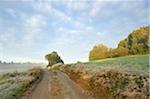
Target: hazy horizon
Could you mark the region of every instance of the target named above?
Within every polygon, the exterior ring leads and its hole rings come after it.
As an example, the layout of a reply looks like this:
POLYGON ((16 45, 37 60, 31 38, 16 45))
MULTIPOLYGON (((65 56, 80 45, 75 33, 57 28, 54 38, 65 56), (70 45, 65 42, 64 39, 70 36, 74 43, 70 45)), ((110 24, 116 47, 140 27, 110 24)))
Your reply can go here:
POLYGON ((52 1, 44 0, 46 1, 39 0, 35 0, 27 1, 23 0, 17 1, 7 1, 1 0, 0 3, 0 60, 4 61, 25 62, 46 62, 44 55, 53 51, 57 51, 65 63, 70 63, 80 61, 88 61, 88 55, 93 46, 97 44, 104 44, 108 46, 113 48, 117 46, 118 42, 126 37, 130 33, 134 30, 141 27, 149 24, 148 15, 149 11, 149 0, 133 0, 129 1, 123 0, 125 1, 119 0, 105 0, 107 1, 99 0, 81 0, 79 3, 79 0, 70 1, 64 0, 58 0, 52 1))

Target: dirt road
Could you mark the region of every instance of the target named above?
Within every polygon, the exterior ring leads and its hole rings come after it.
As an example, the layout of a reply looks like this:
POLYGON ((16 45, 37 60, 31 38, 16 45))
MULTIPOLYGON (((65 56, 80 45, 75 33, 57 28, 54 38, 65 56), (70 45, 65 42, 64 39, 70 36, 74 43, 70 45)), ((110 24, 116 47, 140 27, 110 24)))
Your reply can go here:
POLYGON ((93 99, 91 98, 84 93, 85 91, 73 81, 64 73, 59 71, 55 71, 51 72, 47 70, 44 71, 44 76, 42 80, 37 86, 26 98, 27 99, 93 99))

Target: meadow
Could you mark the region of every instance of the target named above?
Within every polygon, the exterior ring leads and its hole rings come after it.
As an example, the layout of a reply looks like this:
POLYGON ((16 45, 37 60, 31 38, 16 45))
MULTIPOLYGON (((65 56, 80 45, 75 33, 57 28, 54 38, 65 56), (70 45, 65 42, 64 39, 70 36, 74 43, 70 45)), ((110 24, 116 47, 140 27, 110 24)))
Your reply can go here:
POLYGON ((42 70, 39 68, 34 68, 27 71, 21 72, 16 72, 1 74, 0 77, 0 99, 17 99, 23 96, 26 91, 36 82, 39 80, 40 80, 40 79, 42 75, 42 70))
POLYGON ((112 58, 105 59, 94 61, 87 62, 83 63, 85 64, 87 68, 92 69, 99 69, 110 68, 121 69, 125 70, 129 72, 148 73, 149 67, 149 55, 132 55, 130 56, 126 56, 122 57, 112 58))

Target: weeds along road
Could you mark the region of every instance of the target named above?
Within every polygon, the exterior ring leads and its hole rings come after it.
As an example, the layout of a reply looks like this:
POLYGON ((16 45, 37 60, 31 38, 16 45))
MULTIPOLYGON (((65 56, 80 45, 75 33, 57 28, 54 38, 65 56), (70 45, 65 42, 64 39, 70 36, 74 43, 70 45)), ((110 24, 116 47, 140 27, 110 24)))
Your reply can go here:
POLYGON ((54 72, 46 70, 44 72, 44 76, 40 83, 39 83, 36 87, 29 95, 24 98, 27 99, 93 99, 91 98, 84 93, 84 90, 73 81, 64 73, 60 71, 52 71, 54 72))

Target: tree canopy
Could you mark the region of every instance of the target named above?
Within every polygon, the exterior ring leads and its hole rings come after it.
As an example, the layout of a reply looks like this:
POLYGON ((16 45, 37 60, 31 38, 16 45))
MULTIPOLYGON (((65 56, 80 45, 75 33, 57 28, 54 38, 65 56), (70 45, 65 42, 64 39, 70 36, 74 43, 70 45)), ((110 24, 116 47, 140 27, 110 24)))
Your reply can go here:
POLYGON ((96 60, 108 58, 112 57, 116 57, 128 55, 144 54, 148 54, 149 52, 150 45, 149 42, 148 37, 149 39, 149 26, 145 26, 147 27, 142 27, 136 30, 135 30, 128 35, 128 37, 123 40, 120 41, 117 47, 118 48, 109 48, 106 46, 102 44, 101 44, 94 46, 92 50, 90 51, 89 56, 89 60, 96 60))
POLYGON ((146 27, 142 27, 139 29, 135 30, 131 33, 129 35, 127 38, 119 42, 118 47, 123 47, 128 49, 130 54, 145 54, 149 53, 149 46, 150 48, 148 37, 149 39, 149 28, 148 26, 146 27))
POLYGON ((90 51, 90 58, 89 56, 90 60, 100 59, 104 59, 103 58, 107 57, 107 53, 109 49, 107 48, 108 47, 102 44, 100 44, 95 46, 94 46, 93 50, 90 51))
POLYGON ((57 53, 58 52, 53 51, 53 52, 46 55, 45 54, 45 58, 48 62, 48 66, 51 66, 58 63, 65 63, 63 61, 57 53))

